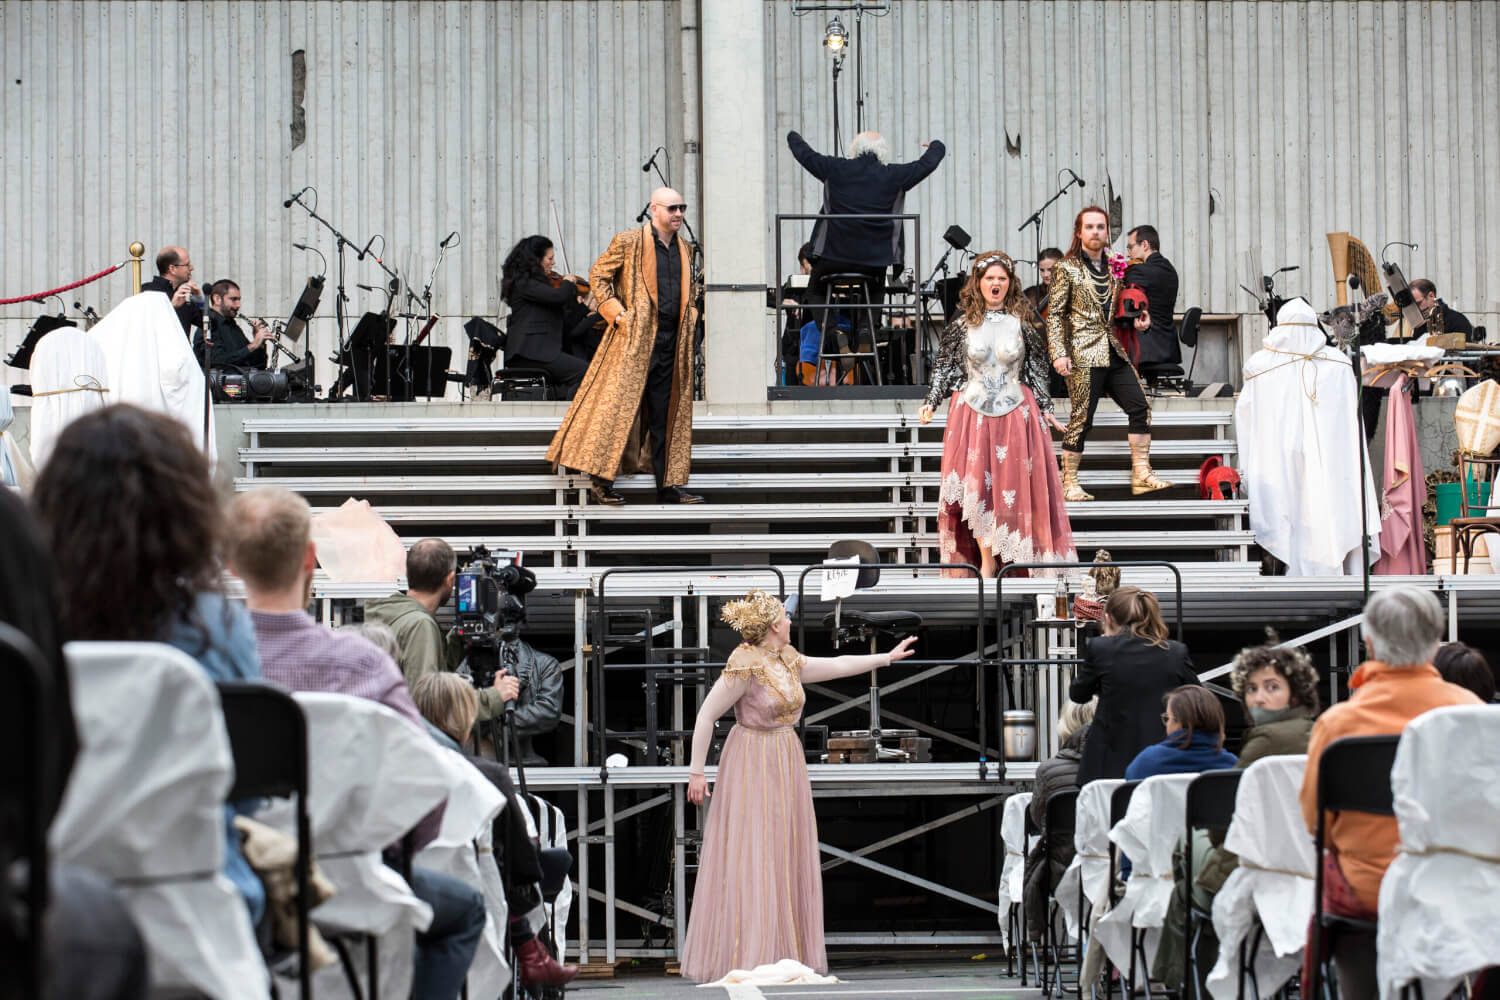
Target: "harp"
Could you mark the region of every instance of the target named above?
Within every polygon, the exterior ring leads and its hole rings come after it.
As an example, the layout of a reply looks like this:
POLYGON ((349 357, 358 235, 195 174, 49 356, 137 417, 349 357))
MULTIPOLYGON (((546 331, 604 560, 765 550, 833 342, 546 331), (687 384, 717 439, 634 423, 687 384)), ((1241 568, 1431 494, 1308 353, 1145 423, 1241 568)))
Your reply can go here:
POLYGON ((1337 303, 1341 306, 1348 304, 1348 279, 1351 274, 1357 275, 1360 283, 1366 295, 1374 294, 1382 288, 1382 281, 1377 263, 1366 247, 1358 240, 1346 232, 1327 233, 1327 236, 1337 288, 1337 303))

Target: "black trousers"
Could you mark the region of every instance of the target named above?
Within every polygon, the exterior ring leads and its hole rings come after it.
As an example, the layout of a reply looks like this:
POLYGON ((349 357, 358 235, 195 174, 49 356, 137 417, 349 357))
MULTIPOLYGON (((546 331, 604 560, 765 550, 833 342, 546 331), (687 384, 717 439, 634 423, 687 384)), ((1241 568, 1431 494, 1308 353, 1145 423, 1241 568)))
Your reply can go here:
POLYGON ((676 358, 677 323, 670 326, 658 328, 646 380, 642 402, 647 419, 645 428, 650 432, 653 467, 658 490, 664 489, 667 472, 667 436, 676 358))
POLYGON ((1107 394, 1127 414, 1129 434, 1149 434, 1149 407, 1138 374, 1132 365, 1117 354, 1111 353, 1110 365, 1074 369, 1068 378, 1071 411, 1062 446, 1064 450, 1082 454, 1100 399, 1107 394))
POLYGON ((547 361, 536 360, 519 355, 507 355, 505 359, 506 367, 535 369, 545 371, 557 390, 558 398, 569 400, 573 398, 588 367, 588 363, 568 353, 560 352, 552 359, 547 361))

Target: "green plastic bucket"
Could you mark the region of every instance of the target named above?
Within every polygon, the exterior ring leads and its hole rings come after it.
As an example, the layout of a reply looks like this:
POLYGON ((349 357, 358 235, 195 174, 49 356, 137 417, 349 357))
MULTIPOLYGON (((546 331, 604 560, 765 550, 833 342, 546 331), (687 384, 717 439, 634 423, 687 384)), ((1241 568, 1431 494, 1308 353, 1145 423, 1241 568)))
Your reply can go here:
MULTIPOLYGON (((1435 488, 1436 504, 1436 523, 1440 526, 1447 525, 1451 520, 1462 516, 1462 502, 1461 486, 1459 482, 1437 483, 1435 488)), ((1484 516, 1483 506, 1489 502, 1491 484, 1487 482, 1479 483, 1470 480, 1468 484, 1469 496, 1468 500, 1472 516, 1484 516)))

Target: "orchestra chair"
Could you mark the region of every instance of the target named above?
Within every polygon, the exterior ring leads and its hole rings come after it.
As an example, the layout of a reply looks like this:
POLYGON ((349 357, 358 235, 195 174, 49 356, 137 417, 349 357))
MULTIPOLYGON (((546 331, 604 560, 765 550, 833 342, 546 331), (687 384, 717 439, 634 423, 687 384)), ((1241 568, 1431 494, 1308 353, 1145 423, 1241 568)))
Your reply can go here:
POLYGON ((1201 308, 1193 307, 1186 311, 1177 325, 1176 336, 1181 344, 1195 351, 1185 374, 1181 365, 1167 362, 1142 364, 1138 366, 1139 374, 1151 392, 1156 395, 1166 392, 1190 394, 1192 387, 1192 372, 1196 362, 1196 349, 1202 312, 1201 308))

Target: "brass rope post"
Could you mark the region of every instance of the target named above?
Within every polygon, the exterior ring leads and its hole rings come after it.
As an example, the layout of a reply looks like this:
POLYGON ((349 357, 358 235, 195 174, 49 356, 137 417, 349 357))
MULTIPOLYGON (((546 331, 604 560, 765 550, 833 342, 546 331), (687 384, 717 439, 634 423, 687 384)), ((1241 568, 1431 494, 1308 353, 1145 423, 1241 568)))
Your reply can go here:
POLYGON ((131 270, 132 295, 141 293, 142 285, 142 264, 145 248, 139 240, 131 243, 129 247, 131 270))

